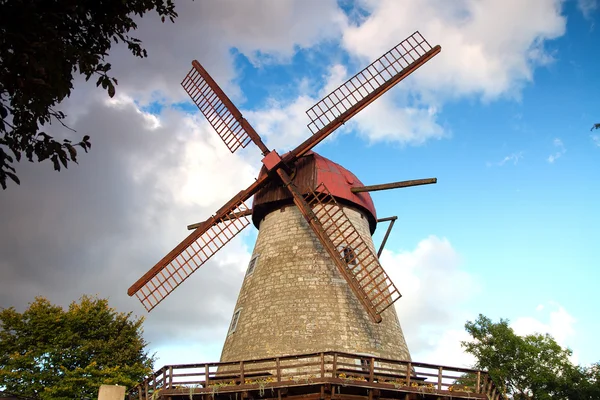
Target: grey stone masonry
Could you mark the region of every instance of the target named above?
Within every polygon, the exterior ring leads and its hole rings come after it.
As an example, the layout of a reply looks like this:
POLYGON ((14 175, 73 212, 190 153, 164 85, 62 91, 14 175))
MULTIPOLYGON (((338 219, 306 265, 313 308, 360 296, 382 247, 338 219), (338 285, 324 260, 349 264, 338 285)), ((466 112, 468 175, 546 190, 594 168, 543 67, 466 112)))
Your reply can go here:
MULTIPOLYGON (((295 206, 290 205, 267 214, 261 222, 256 244, 253 252, 251 272, 246 274, 234 311, 237 315, 225 342, 221 357, 221 362, 266 358, 316 352, 333 351, 347 352, 401 360, 410 360, 410 355, 393 305, 382 313, 382 322, 378 324, 372 321, 299 211, 295 206)), ((369 229, 368 222, 362 213, 352 208, 343 206, 344 211, 370 248, 375 251, 369 229)))

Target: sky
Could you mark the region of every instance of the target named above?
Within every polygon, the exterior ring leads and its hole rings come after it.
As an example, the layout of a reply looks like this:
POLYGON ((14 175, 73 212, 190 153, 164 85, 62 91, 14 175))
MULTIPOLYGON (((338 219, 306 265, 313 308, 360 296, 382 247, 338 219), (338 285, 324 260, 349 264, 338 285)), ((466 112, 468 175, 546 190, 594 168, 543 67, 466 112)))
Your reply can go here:
MULTIPOLYGON (((436 176, 438 184, 372 193, 379 217, 399 216, 380 261, 404 296, 395 305, 414 361, 468 367, 474 360, 461 351, 465 322, 483 314, 495 320, 506 318, 518 334, 549 333, 562 345, 573 349, 573 362, 584 364, 600 361, 597 285, 600 275, 597 256, 600 194, 600 131, 589 131, 600 118, 600 26, 600 3, 596 0, 492 0, 348 1, 305 0, 187 1, 176 1, 177 22, 161 24, 158 16, 150 14, 140 20, 135 36, 141 39, 150 56, 137 60, 122 46, 114 46, 109 57, 119 84, 114 98, 78 76, 71 96, 61 106, 78 137, 89 133, 93 149, 67 170, 55 173, 50 163, 16 165, 21 182, 0 194, 0 306, 24 310, 36 295, 65 306, 87 293, 109 298, 114 307, 146 318, 144 334, 157 365, 217 361, 257 233, 254 227, 245 230, 148 315, 137 300, 126 295, 127 288, 187 235, 186 225, 206 219, 259 174, 261 154, 253 145, 232 155, 179 86, 195 58, 208 70, 270 147, 282 152, 293 148, 309 136, 305 111, 344 81, 418 29, 431 45, 441 44, 442 52, 314 149, 353 172, 366 185, 436 176)), ((381 224, 373 237, 377 248, 387 227, 381 224)), ((53 125, 50 130, 60 137, 73 134, 53 125)))

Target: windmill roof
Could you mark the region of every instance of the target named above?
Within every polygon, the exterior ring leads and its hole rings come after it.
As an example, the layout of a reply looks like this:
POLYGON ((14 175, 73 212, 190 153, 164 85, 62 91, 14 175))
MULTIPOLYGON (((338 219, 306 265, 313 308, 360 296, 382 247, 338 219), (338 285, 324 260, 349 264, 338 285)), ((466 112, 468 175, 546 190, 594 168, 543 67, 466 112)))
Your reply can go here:
MULTIPOLYGON (((350 188, 364 186, 362 182, 350 171, 338 164, 310 150, 295 162, 295 172, 293 176, 293 181, 301 193, 305 194, 310 190, 315 190, 322 182, 337 200, 344 205, 353 206, 363 211, 368 219, 371 233, 375 231, 377 217, 375 208, 369 192, 352 193, 350 188)), ((260 221, 269 210, 291 202, 291 194, 277 182, 270 184, 255 195, 253 202, 253 219, 255 226, 259 226, 260 221)), ((266 173, 264 166, 260 174, 266 173)))
POLYGON ((315 164, 317 175, 317 184, 324 183, 331 193, 335 197, 349 202, 359 206, 370 213, 374 221, 377 221, 376 212, 374 204, 370 195, 368 192, 355 193, 351 192, 351 187, 359 187, 364 185, 354 174, 340 165, 316 153, 311 152, 315 159, 315 164))

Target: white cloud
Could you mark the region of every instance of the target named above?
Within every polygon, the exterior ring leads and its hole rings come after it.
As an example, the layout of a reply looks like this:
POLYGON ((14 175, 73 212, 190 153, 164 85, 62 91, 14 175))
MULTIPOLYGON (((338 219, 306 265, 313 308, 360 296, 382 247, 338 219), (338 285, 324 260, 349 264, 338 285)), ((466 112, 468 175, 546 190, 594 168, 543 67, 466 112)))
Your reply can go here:
MULTIPOLYGON (((235 48, 257 66, 267 63, 288 62, 298 49, 305 49, 341 38, 342 45, 362 67, 418 28, 433 43, 442 43, 443 51, 410 79, 359 114, 349 125, 370 142, 392 142, 415 145, 450 136, 450 130, 439 122, 438 112, 449 99, 473 95, 489 100, 504 96, 518 97, 523 85, 532 81, 534 68, 552 61, 552 55, 544 49, 544 41, 563 35, 566 19, 560 15, 562 2, 558 0, 506 1, 477 2, 473 0, 450 3, 429 0, 417 3, 401 3, 389 0, 380 1, 363 0, 358 3, 370 12, 358 25, 351 25, 335 1, 289 1, 257 0, 241 2, 228 0, 217 3, 178 3, 179 17, 175 24, 164 24, 157 28, 157 21, 151 17, 141 20, 138 36, 143 39, 150 55, 149 60, 137 60, 126 54, 124 49, 117 50, 113 67, 121 78, 122 87, 132 93, 143 105, 153 101, 167 102, 184 100, 185 96, 178 83, 189 68, 191 58, 198 58, 234 100, 243 100, 243 95, 232 81, 236 76, 231 49, 235 48)), ((289 148, 307 136, 305 110, 319 99, 302 92, 296 99, 271 101, 261 109, 248 114, 275 148, 289 148)), ((330 75, 319 95, 324 95, 341 83, 347 74, 345 65, 333 64, 330 69, 330 75)))
POLYGON ((591 138, 594 145, 597 145, 595 146, 600 147, 600 135, 590 135, 591 138))
POLYGON ((580 11, 581 11, 585 18, 591 18, 592 14, 598 9, 598 0, 577 0, 577 6, 580 11))
MULTIPOLYGON (((371 143, 382 142, 394 142, 402 144, 420 145, 431 139, 440 139, 451 135, 437 123, 437 111, 435 107, 431 106, 408 105, 407 101, 400 96, 388 93, 363 110, 343 127, 338 129, 331 137, 335 138, 340 133, 353 129, 362 137, 371 143)), ((333 91, 348 78, 346 68, 338 64, 333 64, 324 78, 325 83, 315 98, 308 94, 311 88, 305 81, 300 81, 300 88, 306 91, 288 102, 282 102, 271 99, 263 109, 257 110, 244 111, 244 115, 252 122, 255 127, 266 139, 269 145, 279 149, 290 149, 305 140, 310 133, 306 126, 310 121, 305 112, 321 99, 333 91)))
POLYGON ((265 108, 253 111, 244 111, 244 114, 264 140, 269 147, 279 150, 280 154, 295 147, 310 136, 310 131, 306 128, 309 121, 305 111, 309 108, 317 101, 306 95, 301 95, 292 101, 287 103, 278 102, 272 99, 265 108))
POLYGON ((207 218, 227 200, 254 180, 259 163, 256 154, 232 155, 206 122, 174 110, 166 110, 158 117, 142 112, 129 97, 122 95, 108 102, 101 96, 89 96, 87 112, 81 112, 71 126, 92 136, 92 152, 80 157, 80 165, 57 174, 47 167, 27 163, 18 165, 22 181, 21 186, 4 194, 5 209, 0 210, 0 218, 9 229, 0 238, 1 267, 6 278, 0 288, 0 307, 15 305, 20 310, 37 295, 47 296, 52 302, 65 305, 86 293, 109 298, 112 306, 120 310, 132 310, 139 315, 146 315, 145 336, 151 343, 151 350, 173 341, 204 343, 208 347, 220 348, 242 280, 244 267, 250 254, 241 237, 236 238, 173 293, 151 313, 147 315, 137 300, 126 295, 127 288, 187 235, 186 225, 207 218))
POLYGON ((365 22, 358 26, 351 26, 344 32, 343 43, 350 54, 366 59, 375 59, 414 31, 419 30, 431 44, 441 44, 442 52, 422 68, 411 81, 411 87, 418 91, 434 92, 437 97, 453 98, 468 95, 477 95, 488 101, 503 96, 516 97, 525 83, 532 81, 534 68, 552 61, 552 55, 544 49, 544 41, 562 36, 565 31, 566 20, 561 14, 562 0, 533 0, 525 2, 519 0, 442 2, 434 0, 408 2, 363 0, 361 4, 372 13, 365 22))
MULTIPOLYGON (((565 29, 559 1, 435 2, 363 1, 372 12, 360 26, 350 26, 335 1, 228 0, 216 2, 178 1, 176 24, 159 24, 156 15, 143 17, 134 36, 141 38, 150 55, 146 60, 134 59, 124 47, 116 46, 110 58, 118 83, 116 98, 106 101, 105 94, 77 80, 74 93, 63 105, 71 123, 80 133, 92 135, 92 153, 80 156, 80 165, 57 174, 42 165, 18 164, 22 185, 6 192, 0 219, 7 228, 0 237, 1 268, 5 279, 0 291, 0 306, 13 305, 21 308, 36 295, 47 295, 51 301, 66 304, 84 293, 98 293, 118 308, 146 315, 137 301, 126 296, 126 288, 188 234, 185 225, 205 219, 256 176, 260 155, 254 150, 231 154, 199 113, 193 116, 169 108, 171 103, 188 99, 178 83, 189 69, 191 60, 197 57, 233 100, 243 97, 234 81, 238 74, 233 63, 232 47, 246 56, 256 65, 289 61, 299 48, 307 48, 340 38, 351 56, 365 65, 417 28, 433 43, 442 43, 443 52, 398 88, 384 96, 351 122, 367 140, 419 144, 450 135, 438 120, 438 111, 447 99, 476 95, 488 100, 503 96, 517 96, 522 85, 532 80, 534 68, 550 61, 552 56, 542 48, 545 40, 562 35, 565 29), (166 106, 159 116, 143 112, 135 103, 145 105, 155 100, 166 106)), ((460 360, 459 340, 465 336, 461 325, 471 316, 455 311, 480 289, 478 283, 460 267, 460 258, 448 240, 430 236, 409 252, 383 252, 384 265, 405 296, 396 305, 410 345, 419 360, 436 362, 460 360)), ((250 250, 237 237, 146 318, 146 336, 155 350, 169 343, 202 343, 213 354, 224 338, 250 250)), ((266 108, 246 113, 271 146, 287 149, 307 137, 305 110, 318 100, 306 86, 299 96, 286 102, 271 101, 266 108)), ((332 62, 324 87, 316 91, 321 97, 347 78, 347 67, 332 62)))
POLYGON ((386 96, 379 99, 354 118, 353 122, 359 134, 371 142, 396 142, 402 144, 420 145, 431 139, 441 139, 451 136, 437 121, 437 109, 433 106, 412 106, 406 105, 400 107, 392 96, 386 96))
POLYGON ((561 306, 555 303, 550 302, 546 311, 544 305, 540 305, 535 309, 539 313, 545 312, 544 315, 537 315, 536 317, 526 316, 520 317, 516 319, 510 324, 513 329, 518 335, 541 334, 550 334, 562 347, 567 346, 569 340, 575 333, 574 326, 576 319, 571 315, 561 306), (543 323, 540 318, 548 321, 543 323))
POLYGON ((155 101, 165 102, 187 100, 186 96, 179 84, 191 66, 191 61, 196 58, 235 101, 243 97, 238 88, 232 81, 237 75, 233 61, 233 48, 246 56, 257 66, 266 63, 288 62, 298 49, 309 48, 325 40, 336 39, 346 24, 346 18, 334 0, 292 0, 288 1, 268 0, 249 0, 244 1, 224 0, 216 2, 199 2, 177 1, 176 8, 179 16, 174 23, 161 24, 157 15, 149 14, 138 22, 139 29, 133 35, 143 40, 143 45, 148 51, 148 59, 135 59, 124 46, 116 46, 111 55, 111 62, 115 73, 119 78, 119 88, 135 94, 136 99, 145 104, 155 101))
POLYGON ((486 165, 489 167, 496 165, 497 166, 502 166, 509 162, 510 162, 514 165, 518 164, 519 160, 523 159, 523 151, 519 151, 521 152, 513 153, 504 157, 503 159, 496 163, 487 162, 486 165))
POLYGON ((561 139, 557 138, 556 137, 553 141, 553 146, 555 147, 556 151, 552 154, 548 156, 547 160, 549 163, 553 163, 563 155, 566 153, 566 149, 561 139))
MULTIPOLYGON (((328 69, 327 73, 323 78, 325 83, 321 89, 316 91, 316 97, 309 94, 315 90, 311 83, 306 80, 299 81, 298 87, 300 94, 294 99, 287 101, 279 101, 271 98, 263 109, 243 111, 246 117, 265 140, 270 147, 280 150, 280 153, 293 148, 309 137, 311 133, 307 126, 310 120, 305 112, 321 99, 335 89, 346 80, 346 68, 338 64, 335 64, 328 69)), ((340 128, 327 140, 331 140, 334 136, 342 132, 345 128, 340 128)))
POLYGON ((471 316, 460 311, 463 304, 480 292, 481 287, 475 278, 461 268, 462 259, 447 239, 431 236, 420 241, 414 250, 396 252, 384 250, 381 258, 382 264, 403 295, 395 306, 413 359, 426 362, 468 366, 472 364, 471 358, 462 352, 460 341, 466 339, 463 328, 465 321, 471 316))

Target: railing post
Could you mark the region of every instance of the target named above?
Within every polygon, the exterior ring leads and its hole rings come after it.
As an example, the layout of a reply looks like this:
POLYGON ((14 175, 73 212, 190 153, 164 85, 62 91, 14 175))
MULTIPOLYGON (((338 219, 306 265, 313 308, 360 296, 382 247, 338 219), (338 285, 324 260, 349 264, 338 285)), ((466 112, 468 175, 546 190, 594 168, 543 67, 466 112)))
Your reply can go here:
POLYGON ((325 376, 325 367, 324 358, 324 354, 322 351, 320 354, 320 360, 321 366, 320 364, 321 374, 321 378, 324 378, 325 376))
POLYGON ((412 371, 412 363, 410 362, 409 361, 407 365, 406 378, 406 385, 409 386, 410 386, 410 379, 412 371))
POLYGON ((333 359, 332 376, 333 378, 337 378, 337 353, 334 353, 333 355, 333 359))
POLYGON ((138 390, 138 398, 139 400, 143 400, 142 397, 142 385, 139 385, 137 386, 138 390))
MULTIPOLYGON (((276 368, 277 382, 281 382, 281 372, 280 359, 278 356, 276 359, 276 368)), ((280 396, 280 393, 278 393, 278 396, 280 396)))
POLYGON ((376 358, 372 357, 370 359, 370 365, 369 378, 369 382, 372 383, 374 382, 374 365, 375 359, 376 358))
POLYGON ((171 366, 169 366, 169 380, 168 387, 171 388, 172 388, 173 380, 173 367, 171 366))
POLYGON ((481 371, 477 371, 476 388, 476 393, 481 393, 481 386, 480 388, 481 382, 481 371))
POLYGON ((242 361, 240 361, 240 380, 241 380, 240 384, 245 384, 244 367, 244 362, 242 361))
POLYGON ((163 368, 162 385, 163 389, 169 388, 167 386, 167 368, 163 368))
POLYGON ((441 390, 442 386, 442 377, 443 369, 440 365, 440 367, 438 367, 438 390, 441 390))
POLYGON ((144 386, 144 394, 143 398, 146 399, 148 398, 148 380, 146 380, 144 386))
POLYGON ((208 387, 209 385, 209 364, 205 364, 205 387, 208 387))

